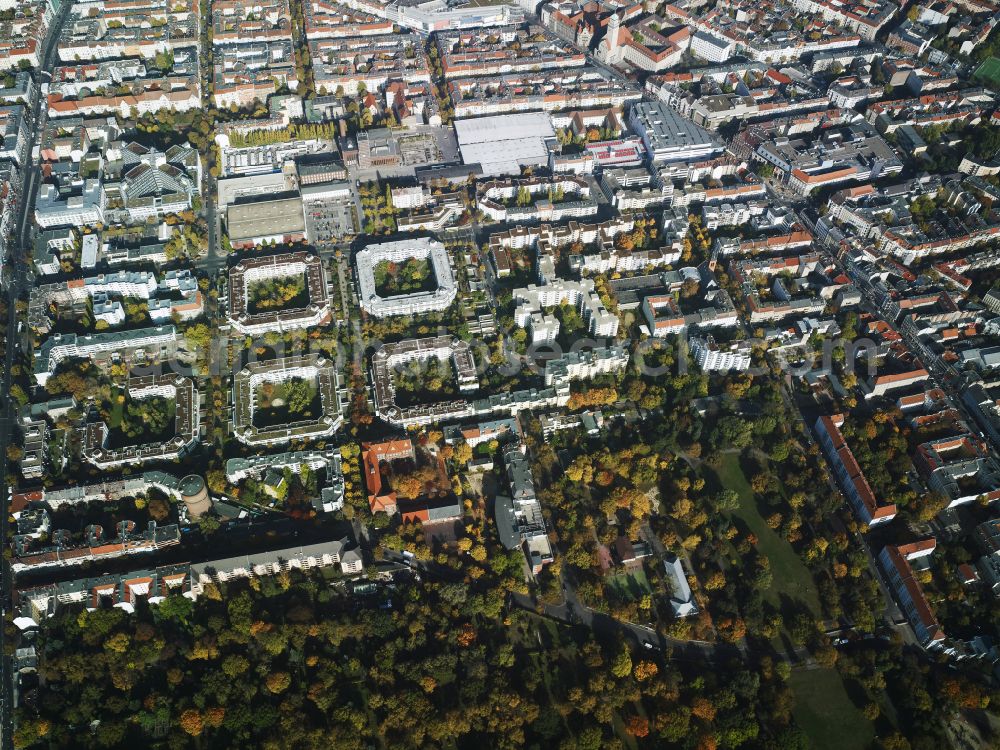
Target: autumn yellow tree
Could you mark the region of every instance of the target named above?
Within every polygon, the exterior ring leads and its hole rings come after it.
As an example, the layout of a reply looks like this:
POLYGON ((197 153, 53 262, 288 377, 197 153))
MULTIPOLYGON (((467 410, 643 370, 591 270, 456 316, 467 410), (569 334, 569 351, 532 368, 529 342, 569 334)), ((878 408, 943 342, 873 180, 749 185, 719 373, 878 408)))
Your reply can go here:
POLYGON ((204 727, 204 722, 201 713, 195 708, 184 710, 180 717, 180 725, 183 730, 190 735, 196 737, 202 734, 204 727))
POLYGON ((285 691, 291 685, 291 676, 286 672, 275 672, 268 675, 265 680, 265 685, 272 694, 279 694, 285 691))
POLYGON ((643 660, 634 666, 634 675, 637 681, 643 682, 654 677, 658 674, 658 665, 654 662, 643 660))

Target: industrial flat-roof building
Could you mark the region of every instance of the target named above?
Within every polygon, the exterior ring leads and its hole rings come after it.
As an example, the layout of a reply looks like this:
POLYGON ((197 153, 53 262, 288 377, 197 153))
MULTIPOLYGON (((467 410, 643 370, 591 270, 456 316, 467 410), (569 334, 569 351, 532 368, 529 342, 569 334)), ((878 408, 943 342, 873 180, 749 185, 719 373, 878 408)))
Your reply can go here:
POLYGON ((282 243, 296 242, 307 239, 307 232, 301 196, 295 195, 240 203, 229 205, 227 211, 227 228, 231 244, 234 248, 247 249, 267 242, 282 243))
POLYGON ((555 134, 550 116, 543 112, 526 112, 522 113, 456 120, 454 124, 464 164, 479 164, 484 175, 520 174, 522 166, 545 166, 548 162, 548 150, 545 140, 554 138, 555 134))
POLYGON ((682 116, 662 102, 638 102, 632 106, 629 123, 633 130, 642 138, 646 149, 654 162, 680 161, 708 159, 722 154, 725 149, 724 144, 705 128, 682 116))
POLYGON ((266 199, 277 194, 293 191, 295 187, 294 176, 290 172, 279 171, 270 173, 224 178, 218 180, 218 197, 217 204, 220 211, 225 210, 231 205, 241 202, 251 202, 260 198, 266 199))

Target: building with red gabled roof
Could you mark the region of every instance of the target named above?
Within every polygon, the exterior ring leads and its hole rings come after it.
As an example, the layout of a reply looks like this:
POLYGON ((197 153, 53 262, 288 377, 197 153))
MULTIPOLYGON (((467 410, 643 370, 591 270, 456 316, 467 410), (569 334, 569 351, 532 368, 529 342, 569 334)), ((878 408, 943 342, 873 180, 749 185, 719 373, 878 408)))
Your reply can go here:
POLYGON ((899 373, 876 375, 863 384, 869 397, 883 396, 891 392, 906 388, 926 380, 929 376, 928 371, 922 367, 918 367, 899 373))
POLYGON ((936 547, 936 540, 931 538, 900 546, 885 546, 879 556, 879 563, 897 600, 914 630, 917 640, 924 648, 933 649, 943 648, 946 637, 943 629, 936 618, 911 565, 912 561, 930 556, 936 547))
MULTIPOLYGON (((461 517, 461 507, 453 493, 448 492, 414 498, 402 498, 391 488, 383 475, 383 465, 399 460, 416 460, 416 450, 412 440, 405 438, 374 443, 362 443, 361 460, 372 513, 383 512, 391 516, 399 513, 404 522, 418 522, 425 523, 453 520, 461 517)), ((446 478, 447 474, 440 456, 434 456, 439 463, 440 474, 446 478)))
POLYGON ((386 440, 380 443, 363 443, 361 456, 364 475, 371 509, 373 513, 383 511, 392 516, 396 511, 396 493, 388 488, 383 480, 381 469, 382 462, 404 459, 414 459, 415 451, 412 441, 408 439, 386 440))
POLYGON ((861 522, 869 526, 887 522, 894 518, 897 510, 895 504, 885 504, 878 501, 840 430, 844 422, 844 414, 830 415, 818 418, 814 428, 820 443, 841 487, 851 504, 855 514, 861 522))

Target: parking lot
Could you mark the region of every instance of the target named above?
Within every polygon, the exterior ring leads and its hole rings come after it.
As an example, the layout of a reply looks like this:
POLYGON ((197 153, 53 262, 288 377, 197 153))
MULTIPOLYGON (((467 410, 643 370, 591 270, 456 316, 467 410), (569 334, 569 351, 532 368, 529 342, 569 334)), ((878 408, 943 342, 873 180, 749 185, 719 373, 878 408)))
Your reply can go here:
POLYGON ((439 161, 439 149, 437 141, 430 133, 399 136, 397 140, 400 156, 404 165, 411 166, 418 166, 439 161))
POLYGON ((402 133, 397 137, 399 152, 404 165, 411 166, 421 166, 434 163, 447 163, 459 161, 459 151, 456 137, 453 130, 447 127, 427 126, 421 126, 408 132, 402 133))
POLYGON ((348 195, 347 197, 307 202, 304 207, 308 236, 314 244, 320 245, 340 242, 354 235, 357 231, 354 220, 354 200, 348 195))

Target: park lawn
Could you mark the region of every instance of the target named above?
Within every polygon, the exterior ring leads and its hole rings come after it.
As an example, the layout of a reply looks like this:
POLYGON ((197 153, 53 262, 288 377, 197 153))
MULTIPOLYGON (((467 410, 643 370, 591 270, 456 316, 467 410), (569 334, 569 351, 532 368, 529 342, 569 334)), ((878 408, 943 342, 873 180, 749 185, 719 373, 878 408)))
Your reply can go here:
POLYGON ((796 722, 810 740, 811 746, 817 750, 864 750, 870 746, 875 734, 873 725, 860 711, 849 698, 840 674, 833 668, 792 671, 789 684, 795 698, 793 713, 796 722))
POLYGON ((722 462, 716 471, 720 484, 738 493, 741 503, 734 515, 741 519, 757 537, 759 551, 770 559, 773 583, 765 594, 765 599, 780 607, 782 595, 802 603, 817 617, 822 614, 815 583, 810 572, 789 543, 769 527, 760 513, 753 491, 740 466, 738 454, 729 453, 722 456, 722 462))

